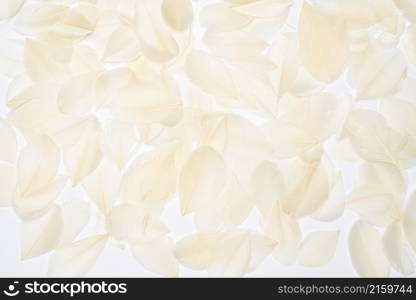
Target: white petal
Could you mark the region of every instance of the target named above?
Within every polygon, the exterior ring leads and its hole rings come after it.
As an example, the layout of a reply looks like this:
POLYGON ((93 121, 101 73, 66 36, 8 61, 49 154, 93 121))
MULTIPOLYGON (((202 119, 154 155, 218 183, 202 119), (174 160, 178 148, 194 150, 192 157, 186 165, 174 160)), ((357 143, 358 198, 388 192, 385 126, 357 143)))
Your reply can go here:
POLYGON ((407 27, 405 32, 402 37, 403 47, 404 51, 413 65, 416 65, 416 25, 411 25, 407 27))
POLYGON ((32 219, 40 216, 50 209, 54 202, 62 191, 66 183, 67 178, 62 176, 57 176, 54 180, 50 181, 47 185, 33 192, 28 195, 17 194, 13 201, 13 207, 15 212, 20 218, 25 219, 32 219))
POLYGON ((255 36, 241 33, 242 32, 222 33, 217 33, 207 32, 204 36, 203 40, 208 47, 216 54, 223 57, 233 59, 246 59, 258 56, 260 56, 262 52, 268 45, 268 43, 261 39, 255 36))
POLYGON ((345 66, 347 57, 347 49, 345 43, 345 25, 342 20, 336 17, 332 18, 321 13, 309 4, 305 2, 301 11, 299 27, 299 46, 301 58, 307 70, 317 79, 326 82, 332 82, 341 74, 345 66))
POLYGON ((278 243, 273 252, 275 259, 284 264, 289 265, 293 263, 297 257, 299 245, 301 241, 301 233, 300 228, 295 218, 286 214, 276 205, 275 205, 264 219, 263 224, 265 234, 278 243))
POLYGON ((396 49, 388 49, 380 51, 371 52, 355 63, 348 73, 348 81, 351 86, 356 89, 356 96, 357 100, 376 98, 387 96, 393 94, 398 91, 406 73, 407 66, 402 53, 396 49))
POLYGON ((415 250, 416 253, 416 196, 414 193, 408 200, 403 221, 403 230, 408 241, 414 252, 415 250))
POLYGON ((136 6, 136 14, 135 18, 136 22, 136 31, 141 42, 141 47, 144 55, 152 61, 161 62, 167 61, 175 57, 179 51, 179 47, 170 30, 163 21, 160 8, 161 2, 160 0, 146 0, 144 1, 140 1, 136 6))
POLYGON ((394 197, 390 192, 382 190, 382 186, 376 185, 361 185, 353 190, 351 194, 348 197, 347 205, 359 214, 364 221, 383 226, 388 224, 396 217, 396 212, 394 209, 394 197))
POLYGON ((164 19, 169 26, 173 29, 179 31, 184 31, 189 28, 192 22, 193 18, 193 11, 192 4, 191 0, 163 0, 161 8, 164 19))
POLYGON ((261 18, 269 18, 276 17, 280 15, 285 14, 292 4, 292 0, 259 0, 257 1, 250 1, 250 3, 244 4, 234 7, 236 11, 246 14, 250 16, 261 18))
POLYGON ((198 50, 192 50, 189 54, 186 60, 184 68, 186 73, 191 81, 198 87, 205 92, 214 96, 230 98, 234 96, 236 91, 232 80, 230 71, 222 61, 212 56, 205 52, 198 50))
POLYGON ((134 162, 123 176, 120 195, 123 202, 138 203, 147 211, 160 212, 167 200, 172 197, 176 187, 176 173, 174 155, 168 148, 166 152, 162 150, 144 158, 140 157, 134 162))
POLYGON ((198 270, 206 269, 211 262, 213 255, 213 248, 221 238, 223 234, 219 232, 209 233, 198 232, 194 234, 187 236, 176 243, 175 249, 174 253, 176 258, 180 261, 180 263, 191 269, 198 270))
POLYGON ((19 156, 18 163, 19 185, 20 195, 24 196, 28 196, 43 188, 51 182, 56 177, 60 163, 60 150, 50 138, 46 136, 39 136, 30 141, 22 150, 19 156))
POLYGON ((30 39, 26 39, 25 43, 24 54, 24 59, 26 70, 29 76, 34 82, 47 81, 59 81, 67 76, 67 72, 64 67, 53 59, 49 52, 48 45, 38 40, 30 39))
POLYGON ((21 257, 23 260, 35 257, 41 255, 50 251, 58 245, 62 230, 63 223, 61 209, 56 206, 47 212, 49 213, 37 219, 30 221, 23 222, 22 226, 21 257))
POLYGON ((213 249, 213 256, 208 271, 211 276, 232 277, 243 276, 248 271, 250 264, 250 255, 251 249, 250 238, 250 234, 246 232, 237 232, 235 233, 227 234, 220 239, 213 249))
POLYGON ((201 147, 194 151, 192 155, 188 160, 182 170, 179 179, 179 195, 181 203, 181 209, 182 215, 200 209, 206 209, 212 199, 216 199, 220 194, 224 187, 226 182, 226 167, 220 155, 210 147, 201 147))
POLYGON ((278 169, 274 163, 268 161, 264 161, 259 165, 256 168, 253 172, 251 179, 251 189, 256 205, 262 213, 263 215, 267 215, 270 212, 271 208, 275 206, 278 201, 282 200, 283 196, 286 192, 285 187, 284 180, 278 169))
POLYGON ((299 253, 299 261, 301 265, 309 267, 315 267, 322 266, 327 264, 333 259, 336 249, 339 235, 339 231, 318 231, 310 234, 303 240, 300 246, 299 253))
POLYGON ((0 20, 6 19, 12 17, 18 12, 25 1, 26 0, 4 0, 0 2, 0 20))
POLYGON ((335 220, 341 216, 344 211, 346 194, 343 181, 341 174, 338 174, 333 185, 327 200, 312 214, 312 217, 320 221, 331 221, 335 220))
POLYGON ((92 199, 103 214, 107 214, 116 200, 119 189, 121 178, 119 170, 113 161, 109 160, 104 157, 101 161, 100 165, 83 181, 83 186, 87 193, 90 198, 92 199))
POLYGON ((168 231, 168 230, 158 218, 146 213, 140 206, 128 203, 112 207, 106 218, 106 228, 109 234, 114 238, 118 240, 128 240, 132 242, 146 242, 163 237, 168 231))
POLYGON ((131 248, 134 257, 147 269, 152 272, 159 274, 163 276, 172 277, 177 277, 179 270, 179 266, 177 261, 173 253, 173 244, 169 237, 165 237, 158 239, 154 240, 147 243, 141 243, 133 244, 131 248))
POLYGON ((16 167, 12 165, 7 163, 0 163, 0 178, 2 178, 0 181, 0 208, 10 206, 12 202, 13 196, 16 190, 17 186, 17 172, 16 167))
POLYGON ((51 31, 55 24, 59 22, 66 13, 68 8, 66 6, 54 4, 34 3, 25 6, 18 15, 14 24, 16 31, 25 35, 32 35, 41 33, 51 31))
POLYGON ((394 0, 394 1, 396 5, 409 20, 410 21, 414 23, 416 23, 416 4, 411 0, 394 0))
POLYGON ((79 277, 84 275, 93 267, 107 242, 108 236, 106 235, 96 235, 75 242, 58 247, 50 256, 48 270, 48 275, 52 277, 79 277))
POLYGON ((116 63, 120 63, 132 61, 138 58, 141 54, 140 43, 134 31, 130 27, 124 26, 120 26, 112 32, 108 39, 106 48, 104 52, 103 60, 107 62, 116 63))
POLYGON ((404 236, 400 222, 397 221, 390 224, 386 229, 383 236, 383 244, 385 253, 391 264, 394 269, 404 275, 408 275, 414 273, 414 266, 412 261, 408 254, 406 253, 404 248, 405 244, 404 236))
POLYGON ((86 120, 83 126, 84 131, 76 143, 64 152, 64 163, 71 176, 72 185, 75 186, 98 167, 101 160, 100 139, 101 129, 99 124, 95 118, 91 118, 86 120))
POLYGON ((24 57, 24 45, 23 41, 10 39, 0 41, 0 46, 2 49, 2 54, 0 57, 0 73, 6 76, 13 77, 18 75, 24 72, 24 67, 23 63, 24 57))
POLYGON ((126 87, 134 78, 134 73, 128 68, 123 67, 119 68, 116 68, 104 71, 105 72, 101 73, 97 79, 95 87, 95 91, 97 99, 97 106, 100 107, 105 105, 113 99, 113 97, 116 97, 121 89, 126 87))
POLYGON ((363 277, 388 277, 390 265, 384 253, 381 237, 377 230, 370 225, 362 221, 357 221, 353 225, 349 234, 349 248, 352 264, 359 275, 363 277))
POLYGON ((73 77, 63 83, 59 92, 57 100, 60 111, 64 113, 71 114, 86 114, 90 111, 92 107, 95 102, 95 96, 93 92, 93 88, 97 75, 96 73, 87 73, 79 76, 73 77))
POLYGON ((200 13, 199 17, 201 24, 209 30, 214 32, 229 31, 235 31, 241 29, 251 21, 252 17, 240 13, 234 10, 228 5, 224 3, 214 3, 216 4, 207 5, 203 7, 200 13))
POLYGON ((0 149, 0 161, 6 161, 11 163, 15 163, 17 154, 17 138, 13 128, 4 120, 0 118, 0 140, 2 141, 2 145, 0 149))
POLYGON ((88 203, 82 200, 78 199, 72 199, 64 202, 61 208, 62 212, 63 220, 63 228, 60 240, 60 245, 64 244, 69 243, 76 239, 77 237, 87 224, 89 220, 90 216, 90 207, 88 203))
POLYGON ((119 169, 122 170, 133 154, 134 148, 137 144, 138 140, 136 129, 132 124, 121 121, 113 120, 108 123, 104 129, 103 144, 103 152, 108 155, 108 157, 114 161, 119 169))

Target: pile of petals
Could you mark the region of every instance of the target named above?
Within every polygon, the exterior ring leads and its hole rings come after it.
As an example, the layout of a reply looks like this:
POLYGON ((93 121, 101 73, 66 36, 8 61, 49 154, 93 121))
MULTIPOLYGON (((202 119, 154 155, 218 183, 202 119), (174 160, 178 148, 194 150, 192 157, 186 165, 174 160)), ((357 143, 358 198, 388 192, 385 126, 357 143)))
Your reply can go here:
POLYGON ((269 255, 284 265, 298 264, 308 267, 326 266, 335 256, 341 234, 346 234, 350 262, 359 276, 388 276, 392 270, 408 276, 414 272, 414 252, 416 248, 416 195, 411 195, 416 159, 416 2, 411 0, 224 0, 0 0, 0 23, 5 37, 0 40, 0 72, 8 83, 0 125, 0 206, 12 208, 21 221, 21 256, 23 260, 49 254, 49 276, 83 276, 92 268, 105 247, 120 247, 131 253, 144 268, 162 276, 179 276, 180 265, 191 269, 206 271, 209 276, 249 276, 269 255), (191 219, 193 228, 188 235, 175 236, 163 216, 167 206, 177 203, 177 217, 191 219), (301 225, 303 219, 319 221, 325 230, 305 233, 301 225), (348 226, 340 228, 332 225, 348 211, 353 213, 348 226), (256 227, 245 226, 249 216, 256 219, 256 227), (353 182, 346 184, 347 172, 352 172, 353 182))

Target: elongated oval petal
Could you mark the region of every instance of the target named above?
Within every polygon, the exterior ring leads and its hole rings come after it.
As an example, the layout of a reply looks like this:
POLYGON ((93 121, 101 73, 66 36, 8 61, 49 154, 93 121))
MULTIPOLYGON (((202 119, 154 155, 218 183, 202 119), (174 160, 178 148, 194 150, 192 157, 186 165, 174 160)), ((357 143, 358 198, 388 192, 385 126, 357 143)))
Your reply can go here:
POLYGON ((384 233, 383 238, 383 245, 385 253, 390 262, 392 267, 397 271, 404 275, 408 275, 414 273, 414 265, 411 259, 404 249, 405 243, 404 236, 400 222, 396 221, 389 225, 384 233))
POLYGON ((52 254, 49 259, 48 274, 49 276, 58 277, 77 277, 85 275, 94 265, 103 250, 108 238, 108 235, 95 235, 72 243, 63 245, 57 248, 52 254))
POLYGON ((320 231, 318 232, 314 232, 308 235, 302 242, 300 246, 299 253, 299 261, 303 266, 312 267, 316 267, 328 264, 334 256, 337 245, 339 235, 339 231, 320 231))
POLYGON ((349 234, 349 248, 351 260, 354 267, 358 274, 363 277, 388 277, 390 265, 384 253, 381 235, 370 225, 362 221, 356 221, 352 227, 349 234))
POLYGON ((169 26, 173 29, 179 31, 184 31, 189 28, 192 22, 193 18, 193 11, 192 4, 191 0, 163 0, 161 8, 164 19, 169 26))
POLYGON ((63 222, 61 209, 57 206, 51 209, 43 216, 35 220, 27 221, 22 224, 22 239, 21 256, 23 260, 35 257, 41 255, 54 249, 59 243, 61 235, 63 222))
POLYGON ((210 147, 200 147, 195 151, 186 163, 181 172, 179 179, 179 195, 181 203, 181 212, 184 214, 203 208, 210 203, 211 199, 217 198, 224 187, 226 182, 226 167, 220 155, 210 147))

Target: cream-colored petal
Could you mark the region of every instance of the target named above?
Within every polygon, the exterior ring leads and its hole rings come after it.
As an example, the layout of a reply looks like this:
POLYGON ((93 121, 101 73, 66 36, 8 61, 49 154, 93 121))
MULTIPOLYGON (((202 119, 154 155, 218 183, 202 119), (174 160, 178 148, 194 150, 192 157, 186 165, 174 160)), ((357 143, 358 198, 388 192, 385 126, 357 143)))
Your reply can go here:
POLYGON ((398 91, 405 76, 407 67, 403 55, 399 49, 389 49, 385 50, 378 50, 373 53, 372 51, 354 64, 348 74, 348 82, 352 87, 356 89, 356 98, 359 100, 383 97, 393 94, 398 91))
POLYGON ((210 31, 215 32, 225 32, 236 31, 242 28, 251 22, 253 18, 247 15, 239 13, 233 9, 229 5, 220 2, 220 3, 211 4, 205 6, 201 9, 199 19, 201 24, 205 27, 210 31))
POLYGON ((92 199, 103 214, 107 214, 113 205, 116 200, 119 189, 121 178, 120 172, 115 163, 105 157, 101 161, 100 165, 88 176, 87 176, 83 182, 83 187, 87 193, 90 198, 92 199))
POLYGON ((48 275, 54 277, 79 277, 84 275, 93 267, 104 248, 106 244, 108 237, 107 235, 95 235, 87 238, 58 247, 52 254, 49 259, 48 275))
POLYGON ((27 195, 20 195, 18 189, 13 202, 13 207, 16 214, 22 219, 31 219, 36 218, 44 214, 51 207, 62 191, 66 183, 67 178, 62 176, 58 176, 43 187, 27 195))
POLYGON ((118 240, 127 240, 133 242, 148 242, 163 237, 169 231, 166 227, 158 218, 148 214, 138 205, 128 203, 124 203, 117 206, 114 206, 107 215, 106 220, 106 230, 112 237, 118 240))
POLYGON ((161 7, 163 17, 166 23, 173 29, 177 31, 184 31, 189 28, 192 23, 193 19, 193 9, 191 0, 163 0, 161 7))
POLYGON ((394 1, 396 5, 408 19, 410 21, 414 23, 416 23, 416 4, 414 1, 410 0, 394 0, 394 1))
POLYGON ((192 82, 203 91, 211 95, 219 97, 230 98, 234 97, 236 92, 231 76, 231 72, 222 61, 210 55, 206 52, 199 50, 192 50, 189 54, 186 60, 184 68, 187 75, 192 82))
POLYGON ((169 148, 158 152, 146 157, 140 157, 132 163, 122 179, 122 183, 120 192, 120 196, 123 202, 138 203, 148 211, 156 212, 160 212, 168 199, 173 196, 176 188, 176 173, 174 157, 174 152, 169 148))
POLYGON ((298 248, 301 241, 301 233, 299 225, 296 220, 296 219, 291 216, 284 213, 276 204, 270 211, 263 221, 264 232, 268 237, 277 242, 277 244, 272 253, 275 259, 284 264, 287 265, 294 263, 298 253, 298 248))
POLYGON ((407 239, 408 242, 414 251, 416 252, 416 196, 414 193, 407 201, 407 205, 405 209, 405 212, 403 220, 403 230, 407 239))
POLYGON ((326 82, 331 82, 337 79, 345 68, 348 53, 345 42, 345 25, 342 19, 335 17, 329 17, 321 13, 317 9, 305 2, 300 15, 299 26, 299 46, 301 58, 307 70, 317 79, 326 82))
POLYGON ((272 239, 266 236, 253 232, 250 235, 250 259, 247 271, 248 272, 254 271, 272 252, 275 247, 278 243, 272 239))
POLYGON ((391 264, 392 268, 404 275, 411 275, 414 271, 414 265, 410 257, 405 251, 404 235, 402 229, 401 222, 397 221, 390 224, 386 229, 383 236, 383 245, 385 254, 389 260, 391 264))
POLYGON ((103 56, 103 60, 107 62, 114 63, 123 63, 132 61, 138 58, 141 54, 140 43, 133 29, 127 26, 120 26, 112 32, 108 39, 106 47, 103 56))
POLYGON ((255 57, 260 56, 262 52, 268 45, 268 43, 262 39, 255 36, 246 34, 239 32, 228 32, 224 33, 220 32, 219 33, 207 32, 203 38, 204 43, 216 54, 223 57, 233 59, 246 59, 255 57))
POLYGON ((76 143, 69 148, 64 153, 64 164, 71 176, 72 185, 75 186, 98 167, 102 156, 100 148, 100 141, 101 129, 99 124, 95 118, 91 118, 87 120, 83 126, 84 131, 76 143))
POLYGON ((416 25, 411 25, 407 27, 405 32, 402 37, 403 47, 403 49, 410 61, 414 65, 416 65, 416 25))
POLYGON ((6 207, 11 205, 12 203, 13 196, 17 188, 17 171, 15 166, 8 163, 0 163, 0 179, 1 177, 0 184, 0 207, 6 207))
POLYGON ((386 191, 384 191, 382 186, 376 185, 361 185, 353 190, 351 194, 348 197, 347 206, 357 212, 364 221, 377 225, 384 226, 390 223, 393 219, 397 217, 397 212, 394 208, 394 195, 386 191))
POLYGON ((219 232, 207 233, 201 232, 197 232, 197 233, 187 236, 177 242, 175 248, 174 252, 175 256, 179 261, 182 264, 187 267, 195 270, 199 270, 206 269, 210 264, 212 260, 213 254, 213 249, 224 234, 219 232))
POLYGON ((335 180, 327 199, 311 216, 313 218, 320 221, 327 221, 325 222, 333 221, 340 217, 343 214, 345 206, 346 193, 343 181, 341 174, 338 174, 334 180, 335 180))
POLYGON ((299 253, 299 263, 304 266, 311 267, 316 267, 325 265, 329 263, 334 257, 337 246, 339 234, 339 231, 317 231, 309 234, 302 242, 300 246, 299 253))
POLYGON ((103 151, 108 157, 114 161, 120 170, 122 170, 133 154, 135 146, 137 145, 138 139, 136 129, 132 124, 121 121, 113 120, 105 125, 103 139, 103 151))
POLYGON ((113 98, 117 96, 121 89, 126 87, 134 78, 134 73, 128 68, 124 67, 120 67, 104 71, 104 72, 99 75, 96 81, 95 88, 95 92, 97 100, 97 106, 100 107, 109 103, 113 98))
POLYGON ((263 215, 269 214, 270 210, 275 206, 278 201, 281 201, 286 192, 284 180, 281 175, 280 171, 275 164, 269 161, 264 161, 255 168, 251 177, 251 191, 257 207, 263 215))
POLYGON ((61 236, 63 223, 62 214, 60 207, 56 206, 51 209, 43 216, 37 219, 27 221, 22 223, 21 248, 21 256, 22 260, 29 259, 46 253, 54 249, 58 244, 61 236))
POLYGON ((199 209, 205 209, 212 199, 216 199, 224 188, 225 186, 227 173, 225 164, 221 156, 216 151, 209 147, 201 147, 195 150, 184 166, 180 174, 179 181, 179 196, 181 203, 181 211, 183 215, 199 209))
POLYGON ((309 215, 316 211, 328 199, 330 191, 330 179, 332 175, 332 165, 328 158, 324 156, 321 158, 311 162, 306 165, 304 174, 297 183, 288 193, 284 198, 282 202, 282 206, 286 213, 292 214, 296 217, 300 217, 309 215))
POLYGON ((0 46, 2 50, 2 54, 0 57, 0 74, 7 76, 12 77, 16 76, 24 72, 24 67, 23 63, 24 55, 24 51, 23 42, 19 40, 9 39, 0 41, 0 46))
MULTIPOLYGON (((16 18, 14 25, 16 31, 25 35, 33 35, 42 33, 47 32, 52 30, 56 23, 58 23, 66 13, 68 9, 68 7, 62 5, 50 3, 45 4, 43 3, 32 3, 28 5, 25 5, 16 18)), ((18 0, 15 2, 19 2, 18 0)))
POLYGON ((60 240, 61 245, 65 244, 70 243, 74 241, 88 223, 90 218, 90 206, 88 202, 78 199, 72 199, 64 202, 61 207, 63 220, 63 228, 60 240))
POLYGON ((8 122, 0 118, 0 140, 2 141, 2 145, 0 149, 0 161, 5 161, 11 163, 15 163, 17 155, 17 151, 18 147, 17 142, 17 138, 14 130, 8 123, 8 122))
POLYGON ((259 18, 269 18, 278 17, 278 16, 286 13, 292 4, 292 0, 259 0, 257 1, 251 1, 248 3, 233 7, 237 11, 241 13, 247 14, 247 15, 259 18))
POLYGON ((174 255, 173 247, 173 243, 169 237, 163 237, 158 239, 144 243, 137 243, 131 245, 131 250, 135 258, 147 269, 152 272, 168 277, 177 277, 179 272, 179 265, 174 255))
POLYGON ((164 62, 170 60, 179 54, 179 47, 171 31, 163 21, 161 10, 161 0, 144 0, 146 1, 141 1, 136 4, 136 13, 135 17, 136 25, 136 31, 141 42, 141 47, 144 55, 149 59, 156 62, 164 62))
POLYGON ((59 109, 62 113, 71 114, 88 114, 95 102, 95 98, 93 86, 94 85, 98 74, 94 73, 88 73, 73 77, 68 80, 64 82, 59 91, 57 101, 59 109))
POLYGON ((60 64, 51 57, 47 44, 35 39, 26 39, 24 49, 24 60, 26 71, 31 79, 35 82, 48 81, 58 81, 64 79, 67 75, 67 71, 64 66, 60 64))
POLYGON ((358 274, 363 277, 387 277, 389 274, 390 264, 384 253, 381 235, 380 236, 379 232, 370 225, 362 221, 356 221, 352 227, 349 234, 349 248, 351 260, 354 267, 358 274))
POLYGON ((220 239, 213 249, 213 256, 210 264, 208 268, 208 272, 210 276, 223 277, 236 277, 243 276, 247 271, 250 265, 251 244, 250 243, 250 234, 246 232, 234 232, 236 233, 231 233, 224 236, 220 239))
POLYGON ((21 196, 29 196, 47 185, 56 177, 60 163, 60 150, 52 140, 47 136, 39 136, 30 141, 22 150, 19 155, 18 164, 19 188, 21 196))
POLYGON ((79 4, 71 7, 59 22, 54 26, 53 31, 65 38, 78 38, 83 37, 91 33, 94 29, 98 20, 99 15, 99 11, 95 6, 86 4, 79 3, 79 4))
POLYGON ((0 2, 0 20, 1 20, 13 17, 19 11, 23 4, 24 4, 25 0, 5 0, 0 2))

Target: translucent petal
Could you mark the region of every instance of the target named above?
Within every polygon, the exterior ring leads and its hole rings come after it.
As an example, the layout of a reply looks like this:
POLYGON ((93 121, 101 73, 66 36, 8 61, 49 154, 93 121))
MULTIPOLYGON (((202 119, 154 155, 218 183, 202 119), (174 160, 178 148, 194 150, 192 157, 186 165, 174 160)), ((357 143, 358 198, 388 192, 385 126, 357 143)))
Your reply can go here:
POLYGON ((53 252, 49 259, 48 275, 54 277, 79 277, 84 275, 93 267, 107 242, 108 236, 106 235, 95 235, 81 240, 60 246, 53 252))
POLYGON ((22 223, 21 250, 21 256, 22 260, 29 259, 46 253, 54 249, 58 245, 61 235, 63 223, 61 209, 56 206, 49 210, 47 214, 35 220, 27 221, 22 223))
POLYGON ((354 267, 358 274, 363 277, 387 277, 389 274, 390 264, 384 253, 381 235, 370 225, 362 221, 356 221, 352 227, 349 234, 349 248, 351 260, 354 267))
POLYGON ((334 257, 338 241, 339 231, 317 231, 309 234, 302 242, 300 246, 299 253, 299 261, 301 265, 309 267, 316 267, 325 265, 329 263, 334 257))

